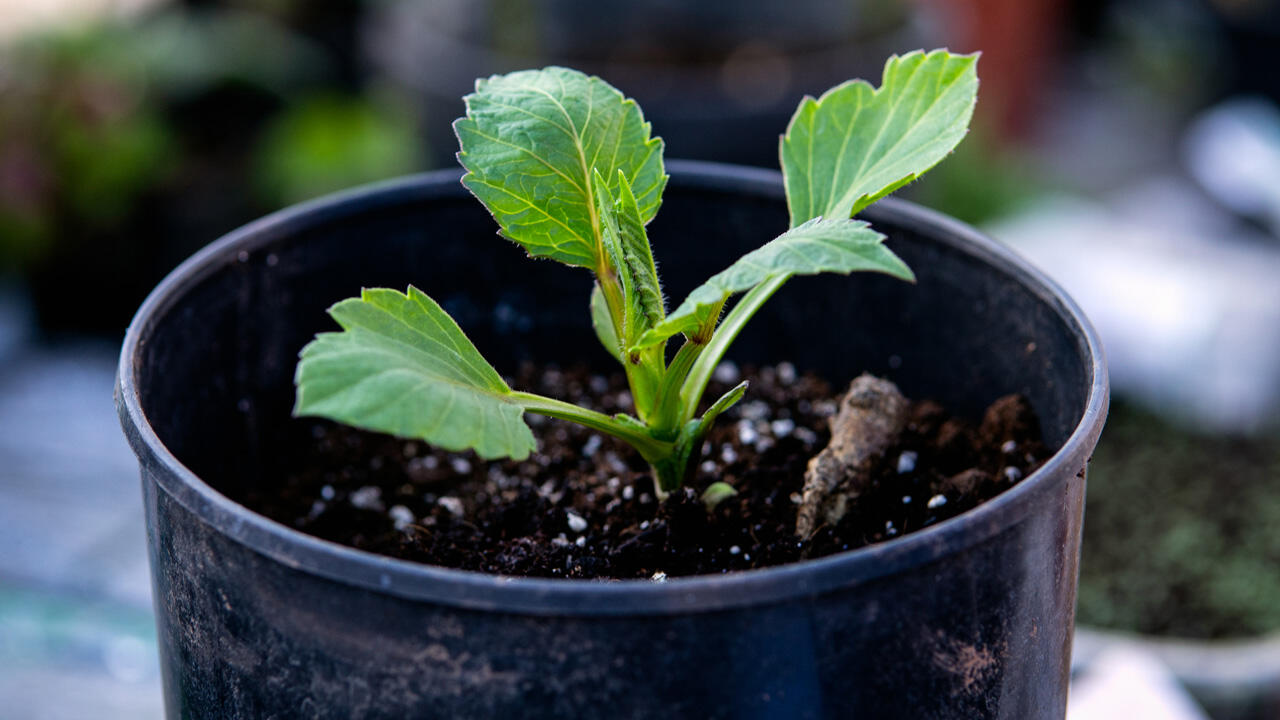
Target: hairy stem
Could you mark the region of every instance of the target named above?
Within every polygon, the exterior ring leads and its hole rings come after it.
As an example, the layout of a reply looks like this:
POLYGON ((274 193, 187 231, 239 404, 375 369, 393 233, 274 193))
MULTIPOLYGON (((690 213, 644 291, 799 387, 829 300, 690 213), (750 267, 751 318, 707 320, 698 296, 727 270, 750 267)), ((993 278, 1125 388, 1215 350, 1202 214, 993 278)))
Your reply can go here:
POLYGON ((716 330, 702 353, 697 359, 680 392, 681 422, 686 422, 693 418, 713 372, 727 350, 746 324, 764 303, 789 279, 791 275, 781 275, 769 279, 756 286, 741 298, 716 330))
POLYGON ((632 419, 631 423, 622 422, 618 418, 562 401, 530 393, 517 391, 508 396, 527 411, 559 419, 567 420, 606 433, 623 440, 634 447, 650 464, 665 457, 674 452, 674 443, 655 438, 645 432, 642 425, 632 419))
POLYGON ((678 429, 680 408, 679 391, 690 370, 705 347, 705 343, 697 342, 693 340, 686 340, 667 367, 657 392, 656 411, 652 423, 658 436, 674 435, 678 429))

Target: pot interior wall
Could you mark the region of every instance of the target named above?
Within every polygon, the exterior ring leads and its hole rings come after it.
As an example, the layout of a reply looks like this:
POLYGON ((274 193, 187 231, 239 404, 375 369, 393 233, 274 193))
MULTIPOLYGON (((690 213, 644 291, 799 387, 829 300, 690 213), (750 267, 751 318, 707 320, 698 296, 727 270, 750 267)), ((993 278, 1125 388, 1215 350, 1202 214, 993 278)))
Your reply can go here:
MULTIPOLYGON (((499 371, 509 375, 526 358, 565 363, 585 361, 607 370, 611 362, 595 340, 587 314, 590 274, 547 261, 529 261, 520 249, 497 236, 494 220, 460 186, 419 183, 250 230, 244 243, 226 253, 223 264, 175 302, 143 345, 142 406, 163 443, 189 468, 215 487, 234 496, 243 483, 271 483, 254 470, 290 417, 297 352, 318 331, 335 328, 323 309, 365 287, 416 285, 441 302, 499 371)), ((792 361, 799 369, 816 371, 840 387, 862 371, 888 375, 911 397, 932 397, 971 416, 1002 393, 1022 392, 1040 412, 1046 443, 1060 446, 1081 419, 1090 383, 1082 352, 1056 309, 1031 289, 1012 281, 1000 262, 990 265, 955 247, 949 234, 922 236, 919 215, 899 204, 883 203, 865 213, 919 276, 915 286, 875 274, 795 278, 765 307, 729 352, 737 363, 792 361)), ((736 190, 710 189, 674 173, 663 207, 650 232, 671 307, 699 282, 788 227, 786 208, 778 191, 749 184, 736 190)))

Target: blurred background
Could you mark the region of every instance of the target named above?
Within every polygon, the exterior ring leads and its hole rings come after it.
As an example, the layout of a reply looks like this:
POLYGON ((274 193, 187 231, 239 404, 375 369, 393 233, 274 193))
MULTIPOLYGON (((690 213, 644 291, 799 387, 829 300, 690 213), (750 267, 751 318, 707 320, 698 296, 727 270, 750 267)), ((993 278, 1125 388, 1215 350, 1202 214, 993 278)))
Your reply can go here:
POLYGON ((638 100, 673 157, 776 166, 777 138, 801 96, 854 76, 877 80, 887 55, 923 47, 982 52, 980 101, 973 133, 953 157, 902 194, 983 227, 1045 269, 1085 307, 1108 347, 1115 393, 1112 414, 1090 474, 1079 605, 1079 674, 1070 712, 1076 720, 1112 717, 1120 692, 1137 703, 1125 718, 1280 718, 1280 179, 1280 0, 745 0, 699 3, 670 0, 185 0, 0 0, 0 704, 14 718, 160 718, 161 707, 136 465, 121 435, 110 398, 118 344, 131 315, 151 287, 187 255, 233 228, 283 206, 364 182, 455 164, 451 123, 477 76, 557 62, 599 74, 638 100), (1118 651, 1116 637, 1177 638, 1118 651), (1232 662, 1251 668, 1242 687, 1223 687, 1232 680, 1232 662), (1219 654, 1238 646, 1253 653, 1246 662, 1219 654))

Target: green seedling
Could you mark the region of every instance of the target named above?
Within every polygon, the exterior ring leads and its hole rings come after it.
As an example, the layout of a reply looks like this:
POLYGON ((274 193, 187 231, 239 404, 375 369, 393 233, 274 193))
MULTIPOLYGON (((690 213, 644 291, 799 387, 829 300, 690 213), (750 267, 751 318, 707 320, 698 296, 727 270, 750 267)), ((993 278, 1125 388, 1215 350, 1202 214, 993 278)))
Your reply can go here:
MULTIPOLYGON (((422 440, 450 451, 472 449, 483 459, 528 457, 537 444, 522 415, 529 412, 572 421, 626 441, 650 464, 660 498, 683 484, 712 422, 744 396, 745 382, 699 410, 711 373, 753 314, 794 275, 875 271, 913 282, 912 271, 882 243, 885 237, 852 215, 928 170, 950 153, 966 133, 977 95, 976 55, 956 55, 941 50, 889 58, 878 90, 862 80, 849 81, 801 102, 779 144, 791 227, 715 275, 668 313, 646 228, 658 211, 666 181, 662 139, 653 137, 638 105, 599 78, 559 66, 480 79, 454 126, 462 149, 457 156, 467 172, 461 181, 493 214, 502 235, 537 258, 548 258, 593 272, 596 281, 587 305, 598 339, 626 371, 636 413, 609 415, 509 387, 439 304, 420 290, 367 289, 328 310, 343 331, 322 333, 303 349, 296 375, 296 415, 325 417, 363 428, 422 440), (680 346, 669 354, 668 343, 677 338, 680 346), (726 313, 726 303, 744 293, 726 313)), ((709 507, 734 492, 719 482, 703 495, 709 507)))

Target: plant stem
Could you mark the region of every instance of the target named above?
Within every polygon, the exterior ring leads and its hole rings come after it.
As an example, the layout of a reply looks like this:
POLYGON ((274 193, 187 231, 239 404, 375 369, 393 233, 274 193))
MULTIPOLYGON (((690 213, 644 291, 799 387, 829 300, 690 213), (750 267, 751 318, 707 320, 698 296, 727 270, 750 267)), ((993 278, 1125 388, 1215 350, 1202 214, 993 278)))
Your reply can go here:
POLYGON ((679 426, 679 391, 690 370, 705 347, 705 343, 697 342, 693 340, 686 340, 665 370, 657 393, 656 408, 653 424, 656 433, 660 436, 674 435, 679 426))
POLYGON ((687 468, 687 458, 681 458, 673 454, 672 456, 650 465, 654 478, 655 493, 659 502, 665 501, 671 491, 678 489, 683 485, 687 468))
POLYGON ((756 286, 741 298, 720 325, 690 371, 680 392, 681 422, 687 422, 693 418, 714 369, 723 357, 728 348, 758 309, 790 278, 789 274, 772 278, 756 286))
POLYGON ((606 433, 623 440, 634 447, 651 464, 672 454, 674 450, 674 443, 654 438, 643 430, 643 426, 636 420, 634 426, 611 416, 562 401, 531 393, 516 391, 508 396, 527 411, 573 422, 606 433))

